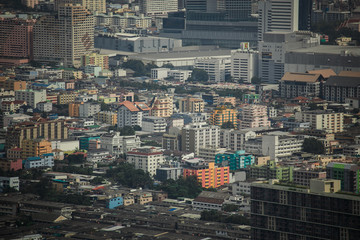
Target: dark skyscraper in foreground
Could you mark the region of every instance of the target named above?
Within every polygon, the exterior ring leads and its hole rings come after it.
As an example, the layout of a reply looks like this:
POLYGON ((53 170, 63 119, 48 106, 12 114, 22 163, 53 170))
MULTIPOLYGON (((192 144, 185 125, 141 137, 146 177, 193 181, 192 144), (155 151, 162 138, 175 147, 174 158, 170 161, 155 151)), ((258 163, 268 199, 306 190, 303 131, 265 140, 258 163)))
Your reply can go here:
POLYGON ((338 193, 341 184, 340 180, 324 179, 312 179, 310 182, 310 189, 296 186, 276 183, 260 182, 253 183, 251 187, 251 214, 252 240, 322 240, 326 239, 337 240, 351 240, 360 239, 360 198, 354 195, 338 193))
POLYGON ((299 3, 299 30, 310 30, 311 26, 311 14, 313 3, 313 1, 311 0, 300 0, 299 3))

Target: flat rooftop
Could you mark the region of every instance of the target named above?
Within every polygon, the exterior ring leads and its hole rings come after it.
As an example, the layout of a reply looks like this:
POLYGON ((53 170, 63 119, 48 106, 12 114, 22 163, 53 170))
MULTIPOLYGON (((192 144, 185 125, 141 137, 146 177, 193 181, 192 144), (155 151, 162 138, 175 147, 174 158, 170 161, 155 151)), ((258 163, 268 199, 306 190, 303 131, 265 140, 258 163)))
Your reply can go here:
POLYGON ((133 56, 130 58, 143 59, 179 59, 184 58, 184 59, 188 58, 209 57, 222 57, 231 56, 231 50, 229 49, 216 49, 218 50, 196 51, 185 51, 187 52, 182 51, 178 51, 159 53, 144 53, 133 56))
POLYGON ((347 46, 327 45, 320 45, 318 46, 309 48, 305 48, 297 49, 289 51, 289 52, 304 53, 310 53, 329 54, 340 54, 344 51, 347 51, 350 55, 355 56, 360 56, 360 48, 357 46, 347 46))

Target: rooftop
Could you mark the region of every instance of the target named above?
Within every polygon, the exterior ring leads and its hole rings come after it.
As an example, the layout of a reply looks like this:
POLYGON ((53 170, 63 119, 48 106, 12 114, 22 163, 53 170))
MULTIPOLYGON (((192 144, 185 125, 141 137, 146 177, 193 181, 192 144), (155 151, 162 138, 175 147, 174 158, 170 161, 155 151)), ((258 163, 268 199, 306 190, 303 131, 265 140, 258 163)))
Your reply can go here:
POLYGON ((286 72, 282 78, 281 81, 289 81, 306 82, 313 83, 318 82, 322 75, 318 73, 317 74, 305 73, 296 73, 286 72))
POLYGON ((356 46, 347 46, 323 45, 319 45, 319 46, 308 48, 302 48, 289 51, 290 52, 303 53, 312 54, 310 53, 327 54, 342 54, 345 50, 349 55, 356 56, 360 56, 360 48, 356 46))

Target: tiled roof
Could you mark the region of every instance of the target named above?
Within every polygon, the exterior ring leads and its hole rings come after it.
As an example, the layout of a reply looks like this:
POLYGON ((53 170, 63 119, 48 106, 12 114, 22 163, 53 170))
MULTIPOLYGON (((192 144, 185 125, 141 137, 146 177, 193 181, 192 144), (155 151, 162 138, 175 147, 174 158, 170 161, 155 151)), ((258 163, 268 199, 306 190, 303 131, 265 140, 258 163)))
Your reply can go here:
POLYGON ((292 73, 288 72, 286 73, 285 73, 281 80, 282 81, 289 81, 306 82, 317 82, 321 76, 320 74, 301 73, 292 73))
POLYGON ((338 76, 351 77, 360 77, 360 72, 346 71, 341 71, 338 76))
POLYGON ((124 101, 118 104, 121 106, 124 106, 128 109, 133 112, 137 112, 140 111, 135 105, 133 102, 128 101, 124 101))
POLYGON ((325 82, 325 86, 333 86, 350 87, 356 87, 360 85, 360 77, 356 77, 340 76, 332 76, 325 82))
POLYGON ((336 76, 336 73, 331 69, 319 69, 321 70, 316 70, 308 71, 308 73, 313 74, 320 74, 326 79, 327 79, 331 76, 336 76))

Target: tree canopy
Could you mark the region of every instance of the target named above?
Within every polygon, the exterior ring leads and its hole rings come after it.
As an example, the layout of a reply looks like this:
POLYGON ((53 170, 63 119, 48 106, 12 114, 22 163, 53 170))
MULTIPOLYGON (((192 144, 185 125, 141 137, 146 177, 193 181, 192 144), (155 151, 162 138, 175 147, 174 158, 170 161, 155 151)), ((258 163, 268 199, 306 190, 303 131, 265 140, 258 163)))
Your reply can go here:
POLYGON ((143 62, 139 60, 129 60, 125 62, 122 65, 123 68, 127 68, 133 70, 135 72, 134 75, 135 76, 144 76, 146 74, 146 70, 145 66, 143 62))
POLYGON ((110 178, 112 181, 127 187, 133 188, 137 188, 141 187, 143 188, 150 187, 153 185, 153 181, 149 174, 140 169, 135 169, 133 165, 128 163, 121 163, 115 168, 114 168, 107 170, 106 177, 110 178))
POLYGON ((187 80, 190 81, 207 82, 208 80, 208 73, 204 70, 196 68, 194 68, 189 79, 187 80))
POLYGON ((162 183, 158 188, 168 193, 168 197, 171 198, 175 199, 179 197, 183 197, 194 198, 198 196, 201 193, 202 189, 200 185, 195 176, 191 176, 186 178, 181 178, 177 180, 170 179, 162 183))
POLYGON ((324 154, 325 152, 325 148, 323 143, 315 138, 306 138, 304 141, 303 145, 302 147, 304 152, 306 152, 316 154, 324 154))

